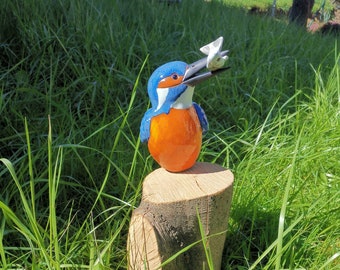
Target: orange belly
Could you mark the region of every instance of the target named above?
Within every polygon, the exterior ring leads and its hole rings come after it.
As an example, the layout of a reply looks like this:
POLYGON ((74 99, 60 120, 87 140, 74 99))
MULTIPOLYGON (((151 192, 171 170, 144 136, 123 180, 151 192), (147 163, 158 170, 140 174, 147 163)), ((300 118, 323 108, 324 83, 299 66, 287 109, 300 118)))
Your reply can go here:
POLYGON ((202 139, 202 131, 198 117, 193 106, 187 109, 171 109, 169 114, 162 114, 152 118, 151 120, 150 133, 150 137, 148 143, 149 152, 158 163, 159 164, 168 171, 175 172, 183 171, 192 167, 195 163, 200 152, 202 139))

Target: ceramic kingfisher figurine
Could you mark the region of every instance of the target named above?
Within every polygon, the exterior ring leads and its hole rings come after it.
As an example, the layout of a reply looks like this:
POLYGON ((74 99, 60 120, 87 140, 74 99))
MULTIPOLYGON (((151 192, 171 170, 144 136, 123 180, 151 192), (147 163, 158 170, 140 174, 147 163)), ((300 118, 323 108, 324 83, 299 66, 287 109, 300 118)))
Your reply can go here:
POLYGON ((152 74, 148 82, 148 93, 152 107, 145 114, 142 120, 140 130, 140 137, 142 142, 147 142, 149 151, 151 155, 157 162, 162 167, 171 172, 180 172, 188 169, 194 165, 199 155, 202 141, 202 134, 208 130, 208 122, 205 114, 202 108, 192 100, 195 86, 200 83, 230 68, 222 66, 227 59, 227 55, 228 51, 221 51, 223 40, 222 36, 219 39, 201 48, 202 52, 208 55, 208 56, 191 64, 179 61, 175 61, 167 63, 157 68, 152 74), (201 73, 199 72, 207 66, 208 71, 201 73))

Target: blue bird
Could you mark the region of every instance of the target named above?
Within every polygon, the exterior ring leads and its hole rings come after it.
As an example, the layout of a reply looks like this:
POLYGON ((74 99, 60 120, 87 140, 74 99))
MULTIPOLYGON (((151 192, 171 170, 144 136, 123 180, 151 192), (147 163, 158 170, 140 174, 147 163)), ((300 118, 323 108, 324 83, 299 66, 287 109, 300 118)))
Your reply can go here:
MULTIPOLYGON (((207 57, 189 65, 181 61, 175 61, 167 63, 157 68, 152 74, 148 82, 148 93, 151 103, 151 108, 147 110, 142 120, 140 130, 140 137, 142 142, 147 142, 149 151, 153 158, 164 168, 172 172, 176 172, 183 171, 193 166, 197 159, 201 148, 202 138, 202 134, 208 130, 208 122, 203 109, 196 103, 192 101, 195 86, 209 78, 228 69, 228 67, 202 73, 198 73, 207 65, 207 57)), ((229 51, 222 51, 221 55, 226 56, 229 51)))

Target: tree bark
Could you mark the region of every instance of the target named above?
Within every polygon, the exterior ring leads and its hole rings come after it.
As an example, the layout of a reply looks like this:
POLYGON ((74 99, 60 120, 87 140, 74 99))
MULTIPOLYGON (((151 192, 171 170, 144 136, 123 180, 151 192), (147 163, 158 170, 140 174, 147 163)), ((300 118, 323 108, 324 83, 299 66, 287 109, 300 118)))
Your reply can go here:
POLYGON ((307 19, 312 17, 312 9, 314 5, 314 0, 293 0, 293 3, 289 13, 289 20, 291 23, 295 23, 298 25, 305 27, 307 23, 307 19))
POLYGON ((223 249, 224 245, 232 196, 233 173, 218 165, 207 163, 197 163, 190 169, 180 173, 171 173, 161 168, 154 171, 145 178, 143 185, 142 203, 133 212, 130 224, 127 248, 128 254, 129 269, 175 269, 173 270, 184 269, 188 270, 209 269, 205 251, 209 248, 214 269, 220 269, 223 249), (169 258, 174 260, 159 268, 161 264, 169 258), (180 251, 180 254, 175 258, 171 257, 180 251))

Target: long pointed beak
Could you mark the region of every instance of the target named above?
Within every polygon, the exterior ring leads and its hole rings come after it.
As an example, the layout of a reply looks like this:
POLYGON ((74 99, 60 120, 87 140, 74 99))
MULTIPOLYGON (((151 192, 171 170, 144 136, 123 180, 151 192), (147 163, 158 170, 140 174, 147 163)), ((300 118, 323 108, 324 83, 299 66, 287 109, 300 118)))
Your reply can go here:
MULTIPOLYGON (((191 64, 189 64, 184 76, 182 83, 187 85, 190 86, 194 86, 212 77, 225 71, 229 69, 231 67, 226 67, 218 69, 213 71, 209 71, 202 73, 199 72, 206 67, 207 60, 207 56, 191 64)), ((221 56, 225 56, 227 55, 229 51, 227 50, 221 52, 221 56)))

